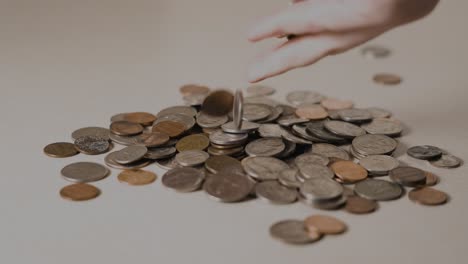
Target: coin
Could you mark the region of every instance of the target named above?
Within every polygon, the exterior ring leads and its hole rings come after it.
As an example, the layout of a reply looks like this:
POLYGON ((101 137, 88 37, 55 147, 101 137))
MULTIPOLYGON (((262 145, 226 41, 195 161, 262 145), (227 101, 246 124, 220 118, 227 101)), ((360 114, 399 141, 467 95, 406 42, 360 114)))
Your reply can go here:
POLYGON ((278 181, 283 185, 287 187, 294 188, 298 188, 303 184, 299 181, 298 177, 298 173, 299 173, 298 169, 293 168, 291 169, 286 169, 281 171, 278 175, 278 181))
POLYGON ((359 123, 371 120, 372 116, 370 112, 364 109, 360 109, 352 108, 353 109, 348 109, 340 110, 338 113, 339 117, 344 121, 355 123, 359 123))
POLYGON ((272 112, 271 107, 267 105, 263 104, 244 104, 243 109, 243 120, 254 122, 260 120, 267 118, 272 112))
POLYGON ((308 164, 317 164, 321 165, 326 166, 329 164, 329 159, 325 156, 319 154, 311 153, 306 153, 296 157, 294 161, 298 168, 302 167, 308 164))
POLYGON ((339 144, 347 142, 346 141, 346 139, 329 132, 325 129, 324 122, 311 122, 307 124, 306 131, 312 135, 316 137, 324 140, 328 142, 331 142, 339 144))
POLYGON ((206 97, 201 107, 201 111, 210 115, 218 116, 222 116, 227 114, 231 111, 233 106, 234 96, 230 92, 223 90, 219 90, 211 93, 206 97))
POLYGON ((353 107, 353 102, 348 100, 343 100, 331 98, 327 98, 323 100, 322 99, 321 104, 325 109, 330 110, 339 110, 348 109, 353 107))
POLYGON ((353 124, 341 121, 328 121, 324 123, 325 130, 326 129, 330 132, 340 137, 349 138, 353 138, 366 134, 366 131, 360 127, 353 124))
POLYGON ((151 183, 155 181, 157 177, 153 172, 141 170, 123 170, 118 176, 118 181, 126 183, 130 185, 146 185, 151 183))
POLYGON ((293 126, 291 125, 305 123, 309 121, 309 119, 302 118, 298 118, 298 117, 294 115, 290 115, 288 116, 284 116, 278 119, 277 122, 280 125, 286 127, 293 126))
POLYGON ((110 145, 109 141, 100 137, 94 136, 84 136, 75 140, 74 144, 77 150, 80 152, 84 154, 92 155, 96 155, 104 153, 108 151, 110 147, 110 145))
POLYGON ((371 200, 357 196, 349 196, 347 200, 346 207, 345 205, 345 210, 350 213, 357 214, 365 214, 370 213, 376 210, 378 205, 374 200, 371 200))
POLYGON ((176 148, 174 147, 163 147, 159 148, 154 148, 148 149, 147 153, 145 154, 144 158, 154 160, 164 159, 173 156, 176 152, 176 148))
POLYGON ((285 144, 284 144, 282 139, 278 138, 263 138, 255 140, 249 143, 245 148, 246 153, 250 156, 259 156, 268 157, 275 156, 281 153, 285 148, 285 144))
POLYGON ((374 82, 378 84, 389 85, 397 85, 401 83, 402 82, 402 78, 399 76, 395 74, 385 73, 377 73, 379 74, 375 74, 373 78, 374 82))
POLYGON ((437 176, 434 174, 430 172, 426 171, 424 171, 426 178, 425 186, 433 186, 437 184, 439 180, 437 176))
POLYGON ((401 124, 395 121, 391 120, 387 118, 380 118, 372 120, 369 124, 364 124, 361 126, 367 133, 372 134, 380 134, 390 136, 397 136, 401 134, 403 130, 401 124))
POLYGON ((403 193, 402 187, 398 184, 383 180, 375 179, 366 179, 366 180, 358 182, 355 186, 354 190, 356 194, 362 197, 367 199, 380 201, 393 200, 401 197, 403 193))
POLYGON ((338 183, 328 177, 315 177, 307 180, 302 185, 299 190, 303 197, 309 200, 325 200, 337 198, 343 194, 343 187, 338 183))
POLYGON ((107 140, 109 140, 109 135, 110 133, 109 129, 100 127, 87 127, 76 130, 72 134, 72 138, 75 140, 82 137, 89 136, 93 136, 101 138, 107 140))
POLYGON ((188 106, 173 106, 166 108, 158 112, 157 117, 159 118, 170 115, 175 114, 181 114, 186 116, 195 117, 197 114, 197 112, 195 108, 188 106))
POLYGON ((137 140, 138 144, 146 146, 148 148, 158 147, 163 145, 169 141, 170 137, 166 134, 159 132, 153 132, 149 133, 145 133, 141 134, 137 137, 137 140))
POLYGON ((117 152, 112 152, 107 155, 104 160, 107 166, 111 167, 112 168, 126 170, 124 169, 130 170, 135 169, 139 169, 147 166, 151 164, 151 160, 143 159, 141 159, 132 163, 126 164, 121 164, 115 161, 115 156, 116 156, 118 152, 116 151, 117 152))
POLYGON ((168 158, 157 160, 156 165, 161 168, 167 170, 169 170, 177 168, 181 168, 183 166, 181 166, 176 162, 175 157, 175 156, 173 156, 168 158))
POLYGON ((258 123, 262 123, 260 124, 266 123, 270 123, 276 121, 283 113, 283 108, 279 106, 274 106, 276 107, 271 107, 270 110, 271 112, 269 116, 268 116, 264 119, 258 121, 258 123))
POLYGON ((391 53, 392 52, 388 49, 382 46, 373 45, 371 46, 367 46, 362 49, 361 52, 364 57, 367 58, 377 59, 384 58, 388 57, 391 53))
POLYGON ((442 154, 440 158, 433 160, 430 161, 431 165, 441 168, 455 168, 460 166, 462 162, 459 158, 449 154, 442 154))
POLYGON ((310 91, 294 91, 290 93, 289 93, 286 98, 288 102, 295 106, 297 106, 304 103, 309 103, 316 104, 321 102, 324 98, 322 95, 316 92, 310 91))
POLYGON ((220 145, 236 145, 244 143, 247 140, 248 136, 247 134, 233 134, 225 133, 222 131, 217 131, 209 135, 209 140, 213 143, 220 145))
POLYGON ((209 145, 209 139, 203 134, 194 134, 185 137, 179 140, 176 145, 176 149, 180 152, 188 150, 205 150, 209 145))
POLYGON ((434 189, 430 187, 423 187, 421 188, 417 188, 410 191, 408 195, 410 200, 425 205, 440 205, 446 203, 448 199, 448 196, 444 192, 434 189))
POLYGON ((324 143, 320 143, 318 144, 314 144, 312 148, 311 153, 313 153, 321 155, 326 157, 330 159, 346 160, 350 159, 349 155, 346 151, 331 144, 324 143))
POLYGON ((191 192, 199 189, 205 177, 204 173, 197 169, 188 167, 182 168, 177 168, 170 170, 163 175, 162 180, 163 185, 167 187, 175 190, 179 192, 191 192))
POLYGON ((295 220, 285 220, 273 224, 270 228, 270 235, 274 238, 286 243, 291 244, 304 244, 311 243, 320 239, 321 235, 317 232, 311 232, 307 230, 305 225, 303 221, 295 220))
POLYGON ((203 151, 199 150, 187 150, 181 152, 177 154, 175 158, 177 163, 178 163, 182 166, 187 167, 191 167, 203 164, 210 157, 209 154, 203 151))
POLYGON ((304 181, 313 178, 330 178, 330 179, 334 177, 334 174, 332 170, 326 166, 322 165, 323 164, 306 163, 300 164, 302 163, 296 164, 300 172, 298 176, 299 180, 300 180, 304 181))
POLYGON ((289 168, 289 166, 284 162, 276 158, 270 157, 250 157, 243 159, 241 163, 243 167, 247 174, 253 178, 260 180, 277 180, 281 171, 289 168))
POLYGON ((292 142, 297 144, 306 145, 312 145, 313 143, 313 142, 296 136, 287 130, 283 128, 282 129, 282 137, 287 141, 292 142))
POLYGON ((190 94, 192 95, 187 95, 183 97, 183 99, 185 103, 185 105, 190 106, 201 106, 201 105, 205 99, 207 95, 208 94, 190 94))
POLYGON ((424 185, 426 181, 426 177, 424 171, 421 170, 413 167, 399 167, 390 171, 389 175, 392 180, 404 186, 415 187, 415 186, 424 185))
POLYGON ((365 168, 371 175, 378 176, 384 175, 388 174, 388 172, 398 167, 399 165, 399 161, 394 158, 390 156, 384 155, 369 155, 369 156, 362 158, 359 162, 359 164, 365 168))
POLYGON ((236 130, 240 130, 243 124, 242 122, 243 114, 243 104, 244 104, 243 100, 243 96, 242 91, 238 89, 239 90, 236 90, 234 98, 233 113, 233 123, 234 127, 236 130))
POLYGON ((163 121, 156 124, 152 127, 152 132, 156 132, 163 133, 167 135, 172 138, 178 137, 179 136, 185 132, 187 128, 186 128, 185 124, 179 122, 167 120, 163 121))
POLYGON ((121 136, 111 133, 110 135, 110 139, 115 143, 126 146, 137 145, 143 145, 139 143, 138 140, 139 135, 133 136, 121 136))
POLYGON ((275 89, 271 87, 262 85, 253 85, 255 86, 250 86, 246 89, 247 93, 251 96, 266 96, 271 95, 275 93, 275 89))
POLYGON ((281 127, 277 124, 263 124, 259 126, 258 131, 259 135, 262 137, 268 137, 281 138, 282 136, 282 131, 281 127))
POLYGON ((254 185, 253 182, 244 175, 226 170, 224 170, 215 175, 213 175, 207 178, 203 186, 204 191, 209 195, 219 201, 229 203, 238 202, 246 198, 250 194, 252 189, 254 185))
POLYGON ((337 161, 330 165, 330 167, 336 176, 341 179, 344 183, 354 183, 366 179, 368 175, 367 171, 361 166, 351 161, 337 161))
POLYGON ((46 146, 43 151, 48 156, 56 158, 64 158, 73 156, 78 154, 79 153, 75 147, 75 145, 71 143, 63 142, 56 142, 58 143, 53 143, 46 146))
POLYGON ((209 115, 205 113, 201 112, 200 111, 197 115, 197 119, 196 120, 198 125, 203 128, 217 128, 221 126, 229 121, 229 119, 227 115, 215 116, 209 115))
POLYGON ((78 184, 73 184, 63 187, 60 191, 60 195, 62 198, 74 201, 83 201, 93 199, 100 195, 100 190, 97 188, 89 184, 81 183, 76 183, 78 184))
POLYGON ((213 146, 210 146, 207 150, 207 152, 211 155, 218 156, 222 155, 233 156, 243 153, 244 149, 244 147, 242 146, 231 148, 217 148, 213 146))
POLYGON ((307 227, 313 227, 317 228, 320 233, 330 235, 334 235, 344 233, 347 229, 347 227, 345 223, 338 219, 334 217, 322 215, 314 215, 307 217, 304 222, 307 227))
POLYGON ((192 84, 189 84, 181 86, 179 90, 182 95, 187 96, 197 94, 207 94, 211 91, 210 90, 208 87, 200 85, 192 84))
POLYGON ((205 163, 205 168, 209 171, 214 174, 216 174, 224 170, 231 171, 235 171, 241 173, 243 173, 243 169, 241 163, 237 159, 227 156, 219 155, 221 156, 212 156, 207 159, 205 163))
POLYGON ((286 187, 282 185, 276 181, 264 181, 259 183, 255 185, 255 190, 257 197, 264 199, 272 203, 279 204, 287 204, 292 203, 296 201, 298 196, 296 189, 286 187))
POLYGON ((326 118, 328 115, 328 113, 322 106, 318 105, 312 105, 310 106, 298 107, 295 114, 301 118, 312 120, 318 120, 326 118))
POLYGON ((366 108, 367 111, 369 111, 374 119, 381 118, 388 118, 393 114, 387 110, 381 108, 375 107, 369 107, 371 108, 366 108))
POLYGON ((353 139, 352 144, 353 149, 366 156, 369 155, 379 155, 392 153, 396 149, 398 142, 390 137, 383 135, 376 135, 366 134, 353 139))
POLYGON ((137 123, 133 123, 126 121, 116 121, 111 124, 110 128, 111 132, 117 135, 124 136, 129 136, 136 135, 142 133, 144 129, 143 126, 137 123))
POLYGON ((128 121, 128 122, 141 124, 143 126, 148 126, 152 125, 156 118, 154 115, 146 112, 132 112, 130 113, 125 113, 113 116, 111 119, 111 122, 124 121, 128 121))
POLYGON ((336 210, 342 208, 346 203, 347 199, 348 198, 343 195, 333 199, 319 200, 310 200, 304 199, 302 200, 305 204, 312 205, 314 208, 322 210, 336 210))
POLYGON ((175 114, 170 114, 163 116, 158 117, 158 118, 154 123, 154 125, 156 125, 161 122, 168 121, 172 121, 182 123, 185 125, 187 131, 193 128, 196 122, 194 118, 191 116, 186 115, 182 114, 174 113, 175 114))
POLYGON ((125 165, 125 164, 129 164, 137 161, 143 158, 147 152, 148 150, 146 147, 142 146, 130 146, 116 152, 113 158, 117 163, 125 165))
POLYGON ((307 132, 307 126, 303 124, 295 124, 294 126, 293 124, 291 131, 297 136, 312 142, 315 143, 322 143, 327 142, 327 141, 312 135, 311 134, 307 132))
POLYGON ((234 122, 229 122, 222 125, 222 128, 223 132, 237 134, 243 134, 252 132, 256 130, 260 127, 260 124, 255 123, 247 121, 242 121, 241 123, 241 127, 237 128, 234 122))
POLYGON ((78 183, 98 181, 108 176, 110 172, 107 168, 99 164, 90 162, 76 162, 78 163, 73 163, 64 167, 61 171, 62 176, 67 180, 78 183))

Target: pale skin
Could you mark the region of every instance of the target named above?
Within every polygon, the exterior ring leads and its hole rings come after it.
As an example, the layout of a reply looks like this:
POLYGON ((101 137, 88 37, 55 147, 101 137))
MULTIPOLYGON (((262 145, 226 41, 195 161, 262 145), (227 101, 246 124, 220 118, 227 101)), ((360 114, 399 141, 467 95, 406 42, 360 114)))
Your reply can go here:
POLYGON ((263 55, 254 60, 248 72, 248 80, 253 83, 284 73, 293 69, 310 65, 327 56, 338 54, 344 52, 364 43, 396 27, 415 21, 429 14, 438 4, 439 0, 302 0, 296 1, 281 11, 263 19, 252 27, 247 38, 252 42, 256 42, 271 38, 276 38, 291 35, 296 36, 290 40, 286 40, 274 47, 263 55))

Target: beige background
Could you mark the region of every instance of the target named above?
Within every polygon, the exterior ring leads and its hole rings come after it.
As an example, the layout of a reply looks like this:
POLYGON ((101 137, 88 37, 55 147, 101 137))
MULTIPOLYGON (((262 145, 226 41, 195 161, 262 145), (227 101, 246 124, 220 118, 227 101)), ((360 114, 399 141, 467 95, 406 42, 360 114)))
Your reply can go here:
MULTIPOLYGON (((0 96, 2 181, 0 185, 0 263, 318 263, 464 263, 468 257, 467 221, 468 183, 467 166, 452 170, 436 169, 426 163, 403 156, 399 160, 439 174, 442 180, 438 187, 451 195, 453 200, 444 207, 430 208, 413 204, 407 198, 382 204, 378 212, 367 216, 353 216, 340 211, 328 213, 346 221, 350 228, 344 236, 327 237, 319 243, 302 247, 290 247, 269 238, 268 227, 275 221, 290 218, 302 218, 318 211, 299 203, 289 206, 275 206, 258 201, 230 205, 213 202, 203 193, 177 194, 161 186, 160 179, 152 186, 130 187, 117 182, 115 170, 110 177, 96 184, 103 192, 99 199, 83 203, 66 202, 58 196, 59 189, 68 183, 58 175, 62 166, 75 161, 102 161, 102 157, 77 156, 66 160, 46 158, 41 150, 48 142, 69 141, 73 129, 91 125, 106 126, 111 115, 119 112, 144 110, 154 112, 166 106, 181 103, 177 89, 182 84, 196 82, 216 87, 247 87, 245 75, 248 62, 257 51, 271 43, 254 46, 245 40, 248 27, 256 18, 284 7, 287 1, 277 0, 238 1, 200 0, 196 1, 52 0, 0 0, 0 96)), ((264 82, 278 88, 277 99, 294 89, 312 89, 331 96, 353 99, 359 106, 380 106, 390 110, 409 127, 408 134, 402 139, 403 145, 435 144, 468 161, 468 103, 468 39, 466 35, 468 2, 459 0, 443 1, 435 12, 425 20, 393 31, 372 42, 391 47, 395 54, 386 60, 370 61, 362 58, 358 50, 324 60, 315 66, 295 71, 264 82), (380 71, 396 72, 404 77, 404 84, 394 87, 382 87, 370 82, 372 74, 380 71)), ((149 169, 162 175, 163 171, 153 165, 149 169)))

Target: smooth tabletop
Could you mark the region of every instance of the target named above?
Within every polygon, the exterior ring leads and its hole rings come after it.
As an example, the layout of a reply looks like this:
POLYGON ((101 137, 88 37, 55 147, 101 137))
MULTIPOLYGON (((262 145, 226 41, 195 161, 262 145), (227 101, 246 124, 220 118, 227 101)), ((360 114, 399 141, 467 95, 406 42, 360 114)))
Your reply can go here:
POLYGON ((183 104, 177 88, 184 84, 197 82, 212 87, 245 88, 247 65, 254 55, 277 40, 256 44, 247 43, 246 37, 249 26, 258 18, 283 8, 288 2, 280 0, 232 1, 201 0, 197 1, 139 0, 53 1, 0 0, 0 95, 2 183, 0 187, 0 263, 113 263, 224 263, 282 263, 423 263, 427 264, 465 263, 468 258, 468 210, 468 164, 456 169, 439 169, 403 154, 405 147, 422 144, 437 145, 468 162, 468 73, 467 1, 442 1, 432 15, 418 22, 392 31, 371 42, 391 48, 393 54, 387 59, 369 60, 362 57, 359 48, 338 56, 327 58, 313 66, 291 72, 263 82, 277 89, 276 99, 283 100, 288 91, 308 89, 333 97, 353 100, 358 107, 378 106, 389 110, 407 126, 398 159, 407 164, 436 173, 442 181, 435 187, 446 192, 452 197, 445 206, 427 207, 413 203, 406 197, 390 202, 381 202, 377 213, 361 216, 339 211, 320 211, 300 203, 284 206, 273 205, 256 200, 238 204, 223 204, 212 200, 203 192, 180 194, 163 187, 160 181, 164 171, 153 165, 147 168, 159 175, 156 182, 147 186, 128 186, 119 182, 116 170, 107 178, 94 184, 102 190, 101 197, 87 202, 70 202, 59 197, 59 190, 69 183, 60 176, 61 167, 76 161, 103 161, 103 156, 77 156, 65 159, 51 159, 42 153, 43 146, 56 141, 71 141, 71 131, 86 126, 108 126, 112 114, 131 111, 146 111, 154 113, 167 106, 183 104), (346 222, 350 230, 342 236, 329 236, 317 243, 305 246, 289 246, 270 238, 268 231, 271 224, 282 219, 301 219, 317 213, 335 216, 346 222), (378 72, 396 73, 403 77, 403 84, 396 86, 383 86, 372 83, 372 75, 378 72))

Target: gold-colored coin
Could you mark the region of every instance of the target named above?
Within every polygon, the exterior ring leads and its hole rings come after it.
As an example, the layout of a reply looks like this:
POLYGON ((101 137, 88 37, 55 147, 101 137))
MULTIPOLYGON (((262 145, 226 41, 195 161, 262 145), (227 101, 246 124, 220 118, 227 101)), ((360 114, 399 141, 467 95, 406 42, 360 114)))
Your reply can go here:
POLYGON ((319 120, 328 117, 328 113, 322 106, 318 105, 308 105, 310 106, 299 107, 296 111, 296 115, 302 118, 313 120, 319 120))
POLYGON ((155 181, 157 177, 158 176, 154 173, 149 171, 139 170, 124 170, 118 175, 118 179, 120 182, 124 182, 130 185, 146 185, 151 183, 155 181))
POLYGON ((394 74, 384 73, 381 73, 374 75, 373 79, 375 83, 386 85, 397 85, 401 83, 402 82, 402 78, 399 76, 394 74))
POLYGON ((162 121, 154 125, 152 129, 153 132, 160 132, 168 135, 172 138, 177 137, 184 133, 187 128, 186 127, 183 123, 168 120, 166 121, 162 121))
POLYGON ((439 180, 437 176, 434 174, 430 172, 425 171, 426 181, 425 185, 428 186, 433 186, 437 184, 439 180))
POLYGON ((130 113, 125 113, 117 115, 112 118, 112 122, 121 121, 127 121, 132 123, 136 123, 140 124, 144 126, 149 126, 153 124, 157 117, 152 114, 144 112, 132 112, 130 113))
POLYGON ((63 187, 60 191, 60 195, 62 198, 74 201, 82 201, 89 200, 95 198, 100 195, 100 190, 92 185, 84 183, 76 183, 78 184, 73 184, 63 187))
POLYGON ((367 171, 362 166, 351 161, 340 160, 333 163, 330 167, 331 169, 340 180, 344 183, 353 183, 366 179, 368 175, 367 171))
POLYGON ((61 158, 70 157, 78 154, 79 153, 74 144, 66 142, 60 142, 56 143, 53 143, 46 146, 43 151, 48 156, 57 158, 61 158))
POLYGON ((332 111, 336 110, 340 110, 352 108, 353 106, 353 102, 349 100, 343 100, 331 98, 327 98, 321 101, 321 105, 328 110, 332 111))
POLYGON ((178 141, 176 145, 176 149, 180 152, 190 150, 204 150, 209 146, 210 142, 208 138, 205 134, 194 134, 185 137, 178 141))
POLYGON ((316 227, 320 233, 325 234, 339 234, 344 233, 347 229, 347 227, 345 223, 338 219, 330 216, 320 215, 312 215, 305 219, 304 223, 307 228, 307 229, 312 230, 316 227))
POLYGON ((421 188, 417 188, 410 191, 408 195, 409 199, 415 202, 425 205, 439 205, 443 204, 447 202, 448 198, 447 194, 441 191, 434 189, 430 187, 423 187, 421 188))
POLYGON ((208 87, 199 85, 191 84, 181 86, 179 90, 182 95, 186 96, 202 94, 206 94, 210 92, 210 90, 208 87))

